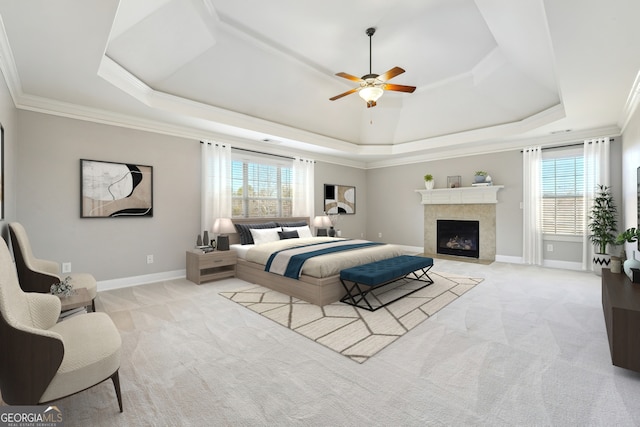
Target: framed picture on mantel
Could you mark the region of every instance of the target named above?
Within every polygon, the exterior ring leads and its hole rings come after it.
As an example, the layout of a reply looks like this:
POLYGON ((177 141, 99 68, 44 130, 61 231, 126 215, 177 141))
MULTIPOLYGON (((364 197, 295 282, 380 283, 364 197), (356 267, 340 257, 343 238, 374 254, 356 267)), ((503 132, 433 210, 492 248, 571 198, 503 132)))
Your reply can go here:
POLYGON ((152 166, 81 159, 81 218, 137 217, 153 217, 153 170, 152 166))

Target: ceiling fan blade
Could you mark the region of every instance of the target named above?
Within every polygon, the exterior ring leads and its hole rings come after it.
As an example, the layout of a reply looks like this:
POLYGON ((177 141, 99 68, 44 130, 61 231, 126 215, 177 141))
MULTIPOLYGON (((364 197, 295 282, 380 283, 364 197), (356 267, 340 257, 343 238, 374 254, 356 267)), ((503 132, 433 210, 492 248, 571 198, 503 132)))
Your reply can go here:
POLYGON ((388 83, 384 85, 384 89, 386 90, 404 92, 412 93, 415 91, 416 87, 412 86, 399 85, 395 84, 390 84, 388 83))
POLYGON ((396 76, 401 74, 405 72, 405 70, 399 67, 395 67, 378 77, 378 79, 382 81, 387 81, 396 76))
POLYGON ((336 74, 336 75, 344 78, 350 80, 358 82, 362 81, 362 79, 360 78, 347 73, 341 72, 337 73, 336 74))
POLYGON ((359 88, 355 88, 348 91, 338 95, 331 98, 329 99, 332 101, 339 99, 345 96, 355 92, 358 91, 359 88))

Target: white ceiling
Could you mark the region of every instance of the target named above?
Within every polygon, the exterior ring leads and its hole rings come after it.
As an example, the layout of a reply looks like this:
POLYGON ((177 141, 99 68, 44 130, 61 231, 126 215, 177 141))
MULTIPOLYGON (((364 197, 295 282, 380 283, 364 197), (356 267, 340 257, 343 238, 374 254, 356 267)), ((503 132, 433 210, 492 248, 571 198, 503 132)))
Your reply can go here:
POLYGON ((321 3, 290 0, 107 0, 89 2, 85 0, 0 0, 0 13, 5 33, 0 35, 0 64, 17 107, 196 138, 225 138, 241 146, 327 158, 365 168, 457 155, 520 147, 533 141, 544 144, 619 133, 635 104, 635 79, 640 67, 640 2, 625 0, 401 0, 393 2, 374 0, 325 0, 321 3), (369 73, 369 41, 364 29, 376 27, 372 42, 372 73, 382 74, 396 65, 407 70, 391 83, 418 86, 413 94, 386 91, 375 108, 368 109, 356 93, 333 102, 328 99, 358 84, 334 75, 338 71, 360 76, 369 73))

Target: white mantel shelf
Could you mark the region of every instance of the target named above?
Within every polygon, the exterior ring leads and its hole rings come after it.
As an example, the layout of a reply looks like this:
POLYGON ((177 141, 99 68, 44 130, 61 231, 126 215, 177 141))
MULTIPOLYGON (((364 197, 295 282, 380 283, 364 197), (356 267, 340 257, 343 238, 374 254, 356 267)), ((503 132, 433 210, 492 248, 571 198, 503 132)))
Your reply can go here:
POLYGON ((497 192, 505 186, 501 185, 493 185, 491 186, 463 187, 455 188, 448 188, 428 190, 414 190, 422 195, 422 204, 437 204, 441 205, 460 204, 495 204, 498 202, 497 197, 497 192))

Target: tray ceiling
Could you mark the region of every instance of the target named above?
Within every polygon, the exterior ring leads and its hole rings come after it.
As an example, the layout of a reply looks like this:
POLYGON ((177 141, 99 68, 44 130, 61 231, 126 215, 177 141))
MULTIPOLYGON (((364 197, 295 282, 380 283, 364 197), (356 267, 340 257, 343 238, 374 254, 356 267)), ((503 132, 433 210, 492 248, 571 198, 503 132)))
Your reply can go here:
POLYGON ((575 135, 619 132, 630 90, 640 66, 638 50, 640 31, 633 19, 640 11, 638 3, 619 0, 605 2, 521 0, 514 2, 491 0, 405 0, 393 2, 327 0, 320 4, 287 0, 162 0, 133 0, 89 2, 78 0, 13 2, 2 0, 0 12, 6 35, 2 65, 18 107, 57 113, 201 138, 229 138, 240 144, 270 144, 271 148, 335 156, 371 164, 393 157, 402 158, 454 150, 472 152, 483 146, 507 146, 572 130, 575 135), (378 29, 372 40, 372 72, 380 74, 397 65, 407 70, 392 83, 418 86, 413 94, 385 92, 375 108, 369 108, 356 93, 331 103, 328 99, 358 84, 335 76, 340 71, 359 76, 369 73, 369 40, 364 30, 372 26, 378 29))

